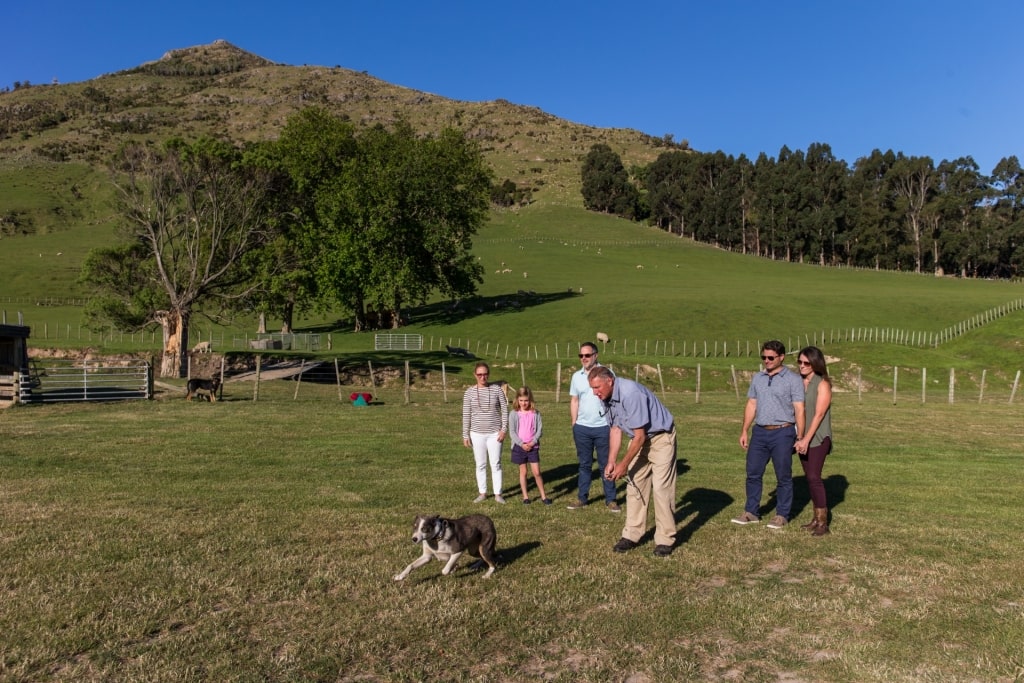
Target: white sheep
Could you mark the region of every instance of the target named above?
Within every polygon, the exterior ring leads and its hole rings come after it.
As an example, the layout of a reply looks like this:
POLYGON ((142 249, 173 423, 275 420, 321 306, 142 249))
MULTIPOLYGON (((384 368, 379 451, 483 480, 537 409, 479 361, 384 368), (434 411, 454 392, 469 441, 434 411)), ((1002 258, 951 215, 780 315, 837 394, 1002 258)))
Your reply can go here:
POLYGON ((595 335, 598 341, 606 344, 609 342, 609 338, 607 334, 603 332, 599 332, 595 335))

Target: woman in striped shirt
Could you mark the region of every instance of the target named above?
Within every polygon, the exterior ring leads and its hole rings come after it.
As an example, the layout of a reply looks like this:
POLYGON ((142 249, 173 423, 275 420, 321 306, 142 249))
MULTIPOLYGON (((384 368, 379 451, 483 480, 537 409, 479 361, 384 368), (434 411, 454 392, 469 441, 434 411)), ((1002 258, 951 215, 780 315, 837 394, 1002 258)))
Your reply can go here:
POLYGON ((479 494, 474 502, 482 502, 487 498, 486 487, 487 469, 490 465, 495 502, 505 504, 502 494, 502 472, 500 459, 503 443, 508 431, 508 402, 502 383, 489 383, 489 365, 481 361, 474 369, 476 384, 465 391, 463 402, 463 417, 462 434, 464 446, 473 449, 476 468, 477 485, 479 494))

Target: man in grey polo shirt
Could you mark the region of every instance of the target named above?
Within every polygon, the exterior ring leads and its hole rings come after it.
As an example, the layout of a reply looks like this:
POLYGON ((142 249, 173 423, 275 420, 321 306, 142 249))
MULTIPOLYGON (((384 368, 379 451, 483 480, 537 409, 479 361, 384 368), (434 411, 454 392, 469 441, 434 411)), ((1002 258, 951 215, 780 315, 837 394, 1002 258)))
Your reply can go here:
POLYGON ((627 477, 625 525, 620 539, 613 547, 614 551, 623 553, 635 548, 646 530, 649 503, 653 499, 655 514, 655 556, 668 557, 674 549, 676 537, 675 509, 676 487, 676 435, 673 416, 647 387, 634 381, 616 376, 606 367, 596 367, 589 372, 589 383, 595 395, 605 403, 610 426, 609 443, 609 461, 604 475, 613 481, 627 477), (624 433, 630 442, 621 460, 616 459, 624 433))
POLYGON ((763 475, 769 459, 772 463, 777 482, 776 513, 767 526, 771 529, 780 529, 788 523, 793 501, 792 458, 795 443, 803 435, 805 426, 804 387, 800 375, 784 367, 785 347, 779 340, 767 341, 762 347, 760 356, 765 370, 755 375, 751 381, 739 443, 746 451, 746 502, 743 514, 731 520, 735 524, 745 525, 759 522, 763 475), (753 431, 748 443, 748 433, 753 423, 753 431))

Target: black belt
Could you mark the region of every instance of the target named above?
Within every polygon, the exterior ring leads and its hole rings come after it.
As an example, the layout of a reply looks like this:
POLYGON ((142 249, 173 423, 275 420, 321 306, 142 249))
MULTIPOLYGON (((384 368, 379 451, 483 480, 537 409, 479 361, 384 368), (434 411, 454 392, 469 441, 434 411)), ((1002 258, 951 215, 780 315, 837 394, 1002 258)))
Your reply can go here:
POLYGON ((786 423, 778 425, 757 425, 760 427, 767 430, 775 430, 779 429, 793 426, 793 423, 786 423))
POLYGON ((669 430, 665 430, 653 431, 648 433, 648 437, 656 436, 662 434, 670 433, 674 431, 674 424, 669 430))

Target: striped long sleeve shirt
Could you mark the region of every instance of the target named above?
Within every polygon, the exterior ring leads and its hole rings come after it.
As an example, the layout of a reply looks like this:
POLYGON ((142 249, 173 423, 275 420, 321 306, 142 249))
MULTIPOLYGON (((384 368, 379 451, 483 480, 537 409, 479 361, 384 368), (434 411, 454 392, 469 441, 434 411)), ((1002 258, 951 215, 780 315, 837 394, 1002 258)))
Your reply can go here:
POLYGON ((470 432, 489 434, 508 430, 508 400, 501 383, 495 383, 483 388, 474 385, 466 390, 463 401, 463 418, 462 433, 463 439, 468 439, 470 432))

